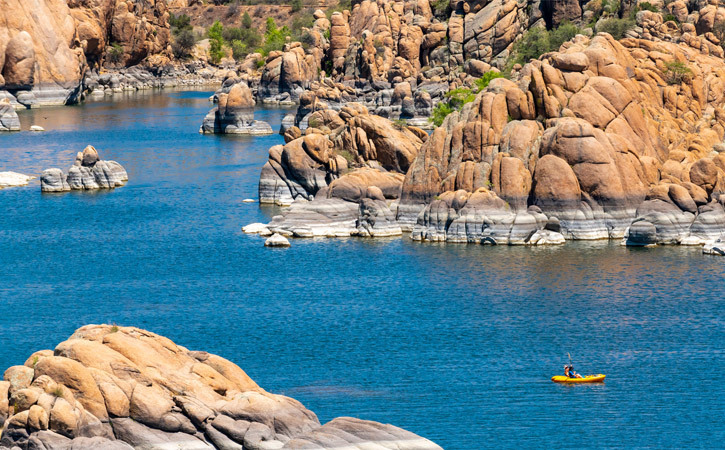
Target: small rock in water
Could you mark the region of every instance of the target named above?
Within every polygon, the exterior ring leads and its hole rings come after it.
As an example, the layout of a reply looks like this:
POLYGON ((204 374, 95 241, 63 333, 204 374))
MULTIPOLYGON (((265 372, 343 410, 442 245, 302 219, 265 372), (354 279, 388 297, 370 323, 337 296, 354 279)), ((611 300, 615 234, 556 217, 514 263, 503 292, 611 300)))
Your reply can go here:
POLYGON ((37 125, 34 125, 30 127, 30 131, 37 132, 42 132, 46 130, 42 127, 37 125))
POLYGON ((248 198, 241 201, 244 203, 253 203, 256 201, 253 199, 248 198))
POLYGON ((272 247, 289 247, 290 243, 288 239, 281 235, 277 233, 274 234, 265 241, 265 246, 272 247))
POLYGON ((0 172, 0 189, 8 187, 24 186, 28 184, 29 180, 33 179, 34 177, 14 172, 7 171, 5 172, 0 172))
POLYGON ((259 234, 263 236, 269 236, 272 234, 268 228, 266 224, 260 223, 252 223, 242 228, 242 232, 249 234, 259 234))
POLYGON ((725 241, 723 238, 719 238, 719 239, 705 243, 703 247, 703 253, 706 254, 725 256, 725 241))

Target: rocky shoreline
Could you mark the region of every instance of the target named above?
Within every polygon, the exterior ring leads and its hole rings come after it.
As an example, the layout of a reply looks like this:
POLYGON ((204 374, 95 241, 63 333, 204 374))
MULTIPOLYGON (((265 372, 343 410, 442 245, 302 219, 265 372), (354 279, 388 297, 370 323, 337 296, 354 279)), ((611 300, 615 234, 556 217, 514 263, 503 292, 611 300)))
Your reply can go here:
POLYGON ((237 365, 221 357, 201 351, 190 351, 166 338, 138 328, 109 325, 89 325, 81 328, 54 349, 35 351, 22 366, 8 367, 0 384, 0 447, 16 449, 72 449, 81 448, 130 449, 328 449, 399 448, 422 450, 441 450, 435 443, 395 426, 341 416, 322 426, 314 413, 292 398, 270 393, 261 388, 237 365))

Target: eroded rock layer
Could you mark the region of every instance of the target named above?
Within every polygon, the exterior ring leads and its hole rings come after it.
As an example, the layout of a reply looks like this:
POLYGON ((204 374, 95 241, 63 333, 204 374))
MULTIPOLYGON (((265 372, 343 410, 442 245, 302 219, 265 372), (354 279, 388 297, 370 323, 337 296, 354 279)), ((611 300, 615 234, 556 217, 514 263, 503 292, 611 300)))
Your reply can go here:
POLYGON ((32 353, 23 366, 8 367, 0 384, 0 446, 51 450, 84 448, 137 449, 336 449, 395 448, 440 450, 439 446, 417 435, 393 426, 350 418, 338 418, 322 426, 314 413, 292 398, 268 393, 251 380, 243 370, 228 360, 202 351, 190 351, 161 336, 137 328, 106 325, 89 325, 79 329, 67 340, 57 345, 54 350, 44 350, 32 353))
MULTIPOLYGON (((687 45, 628 38, 618 41, 604 33, 591 38, 581 35, 563 45, 559 52, 549 53, 517 70, 511 79, 496 78, 475 100, 449 115, 405 165, 392 166, 377 156, 364 159, 367 166, 374 167, 376 160, 389 171, 404 175, 399 200, 389 205, 400 227, 411 230, 413 239, 464 242, 528 244, 536 233, 546 229, 572 239, 622 238, 634 245, 661 243, 701 244, 725 233, 725 159, 723 141, 725 133, 725 65, 720 57, 687 45)), ((270 198, 296 199, 299 191, 309 200, 324 186, 326 197, 334 197, 329 170, 310 170, 283 186, 266 176, 277 161, 285 172, 281 150, 291 151, 292 145, 270 150, 270 162, 263 170, 260 191, 270 198)), ((333 110, 319 110, 310 102, 307 114, 309 137, 318 135, 314 125, 324 117, 336 117, 333 110)), ((299 209, 308 207, 295 207, 271 224, 279 224, 297 215, 297 228, 303 227, 299 209)), ((339 148, 355 148, 348 143, 339 148)), ((365 188, 377 187, 372 181, 365 188)))

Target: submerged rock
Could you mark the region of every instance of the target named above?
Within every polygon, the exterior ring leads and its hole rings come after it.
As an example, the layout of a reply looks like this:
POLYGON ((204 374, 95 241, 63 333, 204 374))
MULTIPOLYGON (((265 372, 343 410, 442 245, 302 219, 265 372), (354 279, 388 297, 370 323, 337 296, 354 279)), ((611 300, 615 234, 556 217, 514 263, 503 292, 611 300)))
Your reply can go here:
POLYGON ((41 192, 58 192, 74 190, 113 189, 124 185, 128 179, 128 175, 123 167, 115 161, 107 160, 100 160, 96 149, 89 145, 84 151, 77 154, 74 165, 70 167, 66 175, 58 168, 46 169, 41 176, 41 192))
POLYGON ((24 365, 8 368, 0 385, 0 447, 41 448, 94 448, 115 449, 140 448, 232 449, 253 448, 267 449, 296 448, 334 449, 345 448, 396 448, 441 450, 433 442, 394 426, 345 417, 336 419, 322 426, 314 413, 292 398, 269 393, 260 387, 237 365, 221 357, 201 351, 190 351, 159 335, 137 328, 106 325, 89 325, 79 329, 67 340, 57 345, 55 349, 36 352, 28 358, 24 365))
POLYGON ((0 189, 11 187, 22 186, 27 185, 29 181, 35 177, 14 172, 5 171, 7 172, 0 172, 0 189))

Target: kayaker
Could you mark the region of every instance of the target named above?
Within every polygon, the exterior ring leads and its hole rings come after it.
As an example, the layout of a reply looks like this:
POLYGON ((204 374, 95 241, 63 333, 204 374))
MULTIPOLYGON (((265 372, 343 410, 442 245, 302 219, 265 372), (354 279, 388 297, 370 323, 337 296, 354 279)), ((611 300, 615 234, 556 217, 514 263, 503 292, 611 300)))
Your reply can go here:
POLYGON ((574 369, 573 365, 565 365, 564 371, 566 376, 570 378, 583 378, 583 376, 575 372, 574 369))

